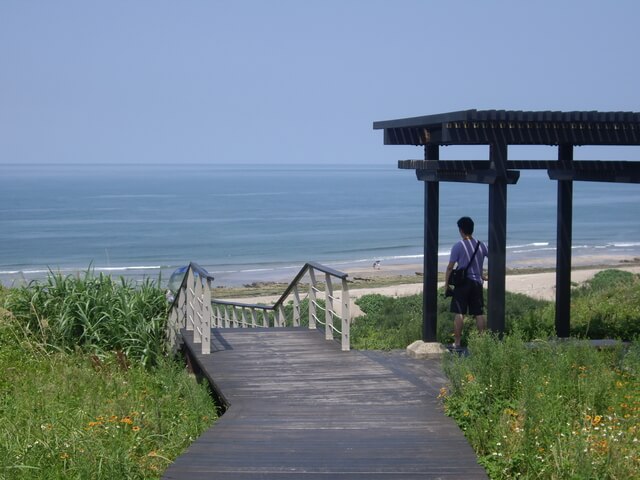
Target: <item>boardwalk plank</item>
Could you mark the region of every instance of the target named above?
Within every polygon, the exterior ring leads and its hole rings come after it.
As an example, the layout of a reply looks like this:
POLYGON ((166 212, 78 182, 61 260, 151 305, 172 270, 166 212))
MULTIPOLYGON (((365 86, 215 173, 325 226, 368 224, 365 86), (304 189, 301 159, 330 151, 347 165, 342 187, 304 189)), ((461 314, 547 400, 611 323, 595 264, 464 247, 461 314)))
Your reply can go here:
POLYGON ((205 374, 230 405, 225 414, 184 452, 165 472, 164 479, 288 479, 310 477, 314 479, 337 479, 488 478, 462 433, 452 420, 444 415, 437 397, 440 387, 446 383, 437 360, 415 361, 407 357, 376 352, 341 352, 337 342, 326 341, 318 332, 305 329, 213 329, 212 334, 212 355, 201 356, 188 333, 185 338, 186 344, 205 374))

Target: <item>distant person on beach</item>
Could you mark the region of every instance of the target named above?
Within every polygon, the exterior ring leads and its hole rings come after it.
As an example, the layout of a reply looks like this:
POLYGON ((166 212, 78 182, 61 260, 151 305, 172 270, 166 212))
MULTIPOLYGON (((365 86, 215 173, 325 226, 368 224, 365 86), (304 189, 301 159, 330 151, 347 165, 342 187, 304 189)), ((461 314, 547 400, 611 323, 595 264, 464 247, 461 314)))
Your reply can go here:
POLYGON ((452 296, 450 311, 454 314, 454 341, 453 348, 457 349, 461 347, 461 339, 465 313, 475 316, 478 331, 483 332, 486 327, 486 318, 484 314, 483 283, 483 266, 484 260, 488 255, 488 248, 481 242, 473 238, 474 222, 470 217, 461 217, 457 223, 462 240, 453 245, 445 274, 446 296, 452 296), (464 282, 453 289, 449 286, 449 278, 456 264, 458 268, 467 268, 466 278, 464 282))
POLYGON ((373 269, 380 269, 380 264, 381 264, 380 260, 376 260, 373 264, 373 269))

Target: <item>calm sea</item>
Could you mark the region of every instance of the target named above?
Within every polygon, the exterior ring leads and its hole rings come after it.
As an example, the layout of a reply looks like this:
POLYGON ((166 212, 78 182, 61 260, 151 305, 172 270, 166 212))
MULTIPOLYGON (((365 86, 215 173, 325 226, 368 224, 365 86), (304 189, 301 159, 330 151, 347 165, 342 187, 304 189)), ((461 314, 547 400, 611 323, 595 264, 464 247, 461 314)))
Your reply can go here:
MULTIPOLYGON (((371 265, 377 259, 383 263, 422 263, 423 226, 423 186, 412 171, 398 170, 394 164, 384 166, 296 165, 0 165, 0 279, 6 286, 21 278, 40 278, 50 269, 70 274, 92 268, 118 275, 166 277, 177 267, 194 260, 215 275, 217 284, 239 284, 261 279, 290 279, 305 261, 313 260, 339 268, 371 265)), ((640 185, 578 183, 574 184, 574 256, 579 257, 640 257, 640 185)), ((548 179, 545 172, 524 172, 519 184, 508 188, 508 266, 520 266, 555 263, 556 184, 548 179)), ((476 220, 476 238, 487 239, 487 187, 482 185, 442 183, 441 187, 440 254, 444 263, 451 244, 458 239, 456 219, 468 214, 476 220)))

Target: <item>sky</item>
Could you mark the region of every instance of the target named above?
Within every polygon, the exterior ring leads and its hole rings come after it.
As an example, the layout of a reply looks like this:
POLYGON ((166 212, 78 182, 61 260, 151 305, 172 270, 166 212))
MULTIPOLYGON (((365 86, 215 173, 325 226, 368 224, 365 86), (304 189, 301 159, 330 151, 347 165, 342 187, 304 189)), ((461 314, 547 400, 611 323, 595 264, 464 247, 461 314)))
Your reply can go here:
MULTIPOLYGON (((639 84, 640 2, 633 0, 445 0, 178 0, 0 0, 0 164, 55 163, 101 164, 262 163, 334 163, 379 164, 423 156, 420 147, 384 146, 382 131, 372 129, 372 122, 469 109, 640 111, 639 84)), ((608 149, 585 152, 585 158, 637 159, 637 151, 608 149)), ((554 157, 556 151, 548 148, 546 152, 516 151, 513 158, 554 157)), ((470 158, 478 154, 448 147, 440 158, 470 158)))

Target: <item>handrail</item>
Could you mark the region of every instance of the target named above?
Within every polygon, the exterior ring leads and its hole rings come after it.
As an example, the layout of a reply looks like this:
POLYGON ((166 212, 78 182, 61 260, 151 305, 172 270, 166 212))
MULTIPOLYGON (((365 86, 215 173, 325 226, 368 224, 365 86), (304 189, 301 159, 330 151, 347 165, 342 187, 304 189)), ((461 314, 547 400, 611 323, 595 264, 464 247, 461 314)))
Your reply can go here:
POLYGON ((296 284, 297 285, 311 267, 312 268, 326 274, 342 279, 347 279, 348 274, 314 262, 307 262, 301 269, 291 282, 284 292, 274 305, 274 308, 284 302, 291 292, 296 284))
POLYGON ((243 327, 285 327, 287 322, 285 311, 285 302, 293 294, 293 305, 292 326, 299 327, 301 322, 301 301, 298 287, 308 272, 310 280, 308 287, 309 313, 308 325, 310 329, 316 329, 316 322, 325 326, 325 339, 334 340, 334 332, 341 335, 341 347, 344 352, 350 349, 350 302, 347 278, 348 274, 314 262, 307 262, 298 273, 273 305, 254 304, 211 298, 211 284, 214 279, 207 271, 192 261, 188 266, 180 286, 170 307, 167 328, 167 339, 170 350, 176 351, 182 341, 181 330, 186 329, 194 332, 194 343, 202 343, 202 354, 210 353, 210 336, 212 327, 220 328, 243 327), (333 291, 332 277, 341 280, 342 307, 339 314, 334 307, 335 298, 333 291), (317 288, 316 271, 324 274, 324 292, 325 306, 318 304, 318 293, 323 293, 317 288), (333 322, 334 317, 341 319, 341 328, 337 328, 333 322), (325 310, 324 320, 318 317, 318 310, 325 310), (259 326, 257 311, 262 311, 262 320, 259 326), (246 316, 247 309, 251 316, 249 321, 246 316))
POLYGON ((265 305, 239 302, 220 299, 212 299, 214 325, 218 328, 245 327, 269 327, 272 322, 275 327, 286 327, 286 320, 284 310, 285 303, 291 294, 294 294, 293 305, 292 326, 300 326, 300 297, 298 287, 304 277, 308 272, 310 279, 308 296, 309 302, 309 329, 316 329, 316 322, 325 326, 325 339, 333 340, 334 331, 341 336, 342 350, 350 350, 350 303, 347 279, 348 274, 314 262, 307 262, 301 269, 273 305, 265 305), (333 289, 331 278, 338 278, 341 282, 342 307, 340 315, 335 311, 333 289), (317 294, 321 291, 317 288, 316 271, 325 274, 325 296, 326 307, 317 304, 317 294), (317 316, 317 309, 325 309, 324 321, 317 316), (334 316, 341 319, 341 328, 337 328, 333 323, 334 316), (258 326, 257 311, 262 311, 262 324, 258 326), (246 317, 246 309, 251 313, 250 323, 246 317))
POLYGON ((202 343, 202 354, 210 354, 211 312, 211 284, 214 279, 206 270, 194 262, 190 262, 186 270, 180 286, 169 308, 169 313, 167 325, 167 340, 169 350, 175 352, 182 341, 181 334, 181 328, 194 331, 194 343, 202 343))

